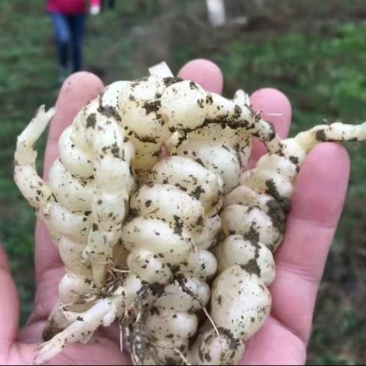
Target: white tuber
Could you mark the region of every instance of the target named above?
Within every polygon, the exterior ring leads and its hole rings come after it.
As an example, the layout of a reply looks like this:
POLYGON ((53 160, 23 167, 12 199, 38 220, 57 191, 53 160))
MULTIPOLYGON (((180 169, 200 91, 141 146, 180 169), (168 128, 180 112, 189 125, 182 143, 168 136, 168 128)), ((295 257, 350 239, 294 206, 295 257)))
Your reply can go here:
POLYGON ((208 92, 196 83, 175 77, 164 63, 151 68, 149 77, 134 81, 120 81, 107 86, 101 94, 78 112, 70 126, 65 129, 59 140, 59 156, 51 166, 48 184, 38 176, 35 167, 36 154, 33 147, 55 112, 41 107, 18 138, 15 160, 14 179, 23 195, 35 209, 38 217, 45 222, 67 271, 59 283, 59 298, 49 318, 43 334, 46 341, 38 350, 35 363, 46 363, 71 343, 88 341, 100 326, 110 326, 117 318, 122 329, 124 344, 134 364, 237 364, 245 351, 245 342, 263 325, 271 310, 271 298, 268 288, 275 276, 274 254, 281 242, 296 176, 308 152, 320 141, 360 141, 366 139, 366 125, 353 126, 337 123, 315 127, 283 141, 277 136, 273 127, 251 108, 249 97, 241 90, 230 99, 208 92), (254 168, 243 173, 250 155, 253 136, 259 137, 269 152, 261 157, 254 168), (170 156, 160 160, 161 152, 164 147, 170 156))
POLYGON ((214 338, 214 329, 207 326, 201 330, 187 358, 193 364, 237 364, 241 359, 245 350, 245 343, 261 326, 270 312, 271 298, 267 288, 274 279, 275 271, 273 256, 281 242, 285 227, 286 214, 290 208, 290 202, 296 177, 309 151, 319 142, 328 141, 340 142, 345 141, 361 141, 366 139, 366 123, 355 126, 334 123, 334 124, 317 126, 294 137, 281 141, 281 148, 276 152, 271 152, 262 156, 254 168, 243 173, 240 179, 241 185, 237 187, 225 197, 221 214, 222 227, 226 237, 213 249, 218 261, 218 274, 212 286, 210 315, 219 333, 219 337, 214 338))

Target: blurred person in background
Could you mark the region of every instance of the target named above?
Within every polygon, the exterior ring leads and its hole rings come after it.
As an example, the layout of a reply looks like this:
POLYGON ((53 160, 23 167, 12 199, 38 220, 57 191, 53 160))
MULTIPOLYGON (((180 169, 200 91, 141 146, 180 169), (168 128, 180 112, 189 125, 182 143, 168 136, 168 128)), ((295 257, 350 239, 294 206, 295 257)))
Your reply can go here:
POLYGON ((101 8, 101 0, 89 0, 89 5, 86 0, 47 0, 46 8, 51 17, 54 28, 57 49, 59 68, 59 77, 58 81, 61 85, 69 74, 69 71, 76 72, 82 70, 82 48, 85 29, 86 18, 88 13, 95 15, 99 13, 101 8), (69 64, 73 67, 69 70, 69 64))

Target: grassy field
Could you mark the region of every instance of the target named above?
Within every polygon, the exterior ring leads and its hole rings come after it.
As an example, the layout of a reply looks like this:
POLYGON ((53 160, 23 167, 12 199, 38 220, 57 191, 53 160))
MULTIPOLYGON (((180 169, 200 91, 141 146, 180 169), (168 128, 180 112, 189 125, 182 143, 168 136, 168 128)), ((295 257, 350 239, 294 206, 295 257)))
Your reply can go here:
MULTIPOLYGON (((130 79, 146 73, 147 67, 162 60, 167 60, 174 71, 191 58, 205 57, 212 59, 222 68, 225 78, 225 95, 231 95, 238 88, 244 87, 248 92, 264 86, 277 87, 288 95, 293 105, 294 119, 291 134, 322 122, 340 120, 350 123, 357 123, 366 120, 366 22, 366 8, 363 1, 341 1, 333 0, 318 2, 266 1, 263 9, 248 5, 244 10, 250 19, 245 26, 231 26, 214 31, 206 26, 203 1, 181 1, 161 9, 154 1, 132 1, 121 1, 114 12, 108 12, 89 19, 85 48, 85 68, 99 75, 106 84, 117 79, 130 79)), ((34 290, 33 281, 33 250, 34 214, 23 199, 12 180, 12 160, 16 138, 40 104, 53 105, 58 92, 57 69, 51 24, 44 10, 44 0, 0 1, 0 121, 2 128, 0 140, 0 239, 9 254, 22 301, 22 325, 31 310, 34 290)), ((363 364, 366 360, 366 312, 364 304, 366 297, 366 186, 362 180, 366 173, 366 145, 348 146, 352 162, 351 178, 345 207, 329 258, 319 294, 308 358, 308 364, 363 364)), ((45 135, 39 143, 39 170, 41 167, 45 135)))

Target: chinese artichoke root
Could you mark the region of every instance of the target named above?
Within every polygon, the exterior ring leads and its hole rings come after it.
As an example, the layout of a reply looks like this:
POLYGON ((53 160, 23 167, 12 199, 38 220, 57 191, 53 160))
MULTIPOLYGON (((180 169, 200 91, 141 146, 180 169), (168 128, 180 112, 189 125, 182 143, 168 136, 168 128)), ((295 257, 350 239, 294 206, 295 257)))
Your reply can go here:
POLYGON ((315 127, 292 138, 281 140, 272 126, 251 108, 249 97, 240 89, 231 100, 209 92, 194 82, 174 77, 164 63, 150 69, 150 76, 136 81, 120 81, 107 86, 100 96, 87 104, 64 131, 59 140, 59 156, 51 167, 48 182, 42 181, 35 169, 36 152, 32 148, 54 114, 54 109, 47 111, 42 106, 18 138, 15 159, 14 180, 24 196, 35 209, 39 218, 45 222, 67 271, 59 285, 59 298, 42 334, 46 342, 40 346, 35 359, 36 364, 46 363, 71 343, 88 341, 99 326, 110 326, 116 319, 121 326, 125 349, 130 353, 133 364, 234 364, 239 362, 245 350, 245 343, 263 324, 271 311, 271 297, 268 287, 275 278, 274 254, 281 242, 296 176, 310 149, 322 141, 360 141, 366 139, 366 125, 351 126, 337 123, 315 127), (253 136, 260 138, 269 152, 261 157, 253 169, 245 170, 250 155, 253 136), (168 153, 168 157, 160 158, 163 147, 168 153))

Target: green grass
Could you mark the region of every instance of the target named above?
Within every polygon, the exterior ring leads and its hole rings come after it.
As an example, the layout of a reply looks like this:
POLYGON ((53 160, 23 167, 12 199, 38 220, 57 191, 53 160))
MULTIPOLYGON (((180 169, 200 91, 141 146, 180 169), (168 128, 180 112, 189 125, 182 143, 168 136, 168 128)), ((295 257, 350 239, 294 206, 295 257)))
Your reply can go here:
MULTIPOLYGON (((235 90, 244 87, 249 93, 260 87, 272 86, 281 90, 290 98, 293 108, 293 123, 291 134, 322 122, 340 120, 349 123, 361 123, 366 117, 366 25, 362 23, 342 22, 325 32, 310 25, 308 31, 263 31, 247 32, 240 30, 229 32, 224 35, 212 32, 209 37, 194 33, 196 29, 188 23, 185 38, 178 33, 165 34, 168 54, 173 71, 177 71, 181 65, 193 58, 204 57, 212 59, 222 68, 225 78, 225 95, 232 95, 235 90)), ((44 11, 44 0, 14 0, 0 2, 0 112, 1 131, 0 142, 0 239, 9 254, 22 302, 22 325, 31 311, 34 289, 33 280, 34 214, 20 194, 12 180, 12 160, 17 137, 40 104, 53 105, 58 92, 53 33, 50 20, 44 11)), ((309 364, 360 364, 366 360, 363 344, 366 340, 366 327, 360 327, 365 321, 366 313, 362 300, 366 295, 365 254, 359 254, 366 244, 366 186, 363 181, 366 171, 366 145, 348 145, 352 166, 346 204, 336 236, 331 258, 328 262, 317 305, 313 334, 309 347, 309 364)), ((89 18, 85 49, 85 67, 99 74, 106 83, 123 77, 129 79, 141 76, 141 69, 146 70, 153 56, 146 52, 148 45, 143 38, 136 36, 136 29, 147 27, 159 13, 155 1, 122 1, 115 12, 109 12, 97 17, 89 18)), ((46 136, 43 136, 37 147, 39 151, 38 169, 41 171, 46 136)))

